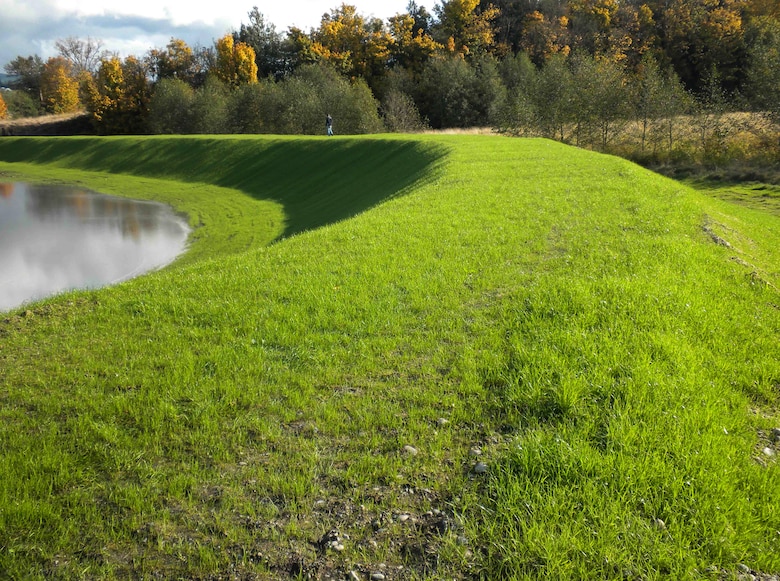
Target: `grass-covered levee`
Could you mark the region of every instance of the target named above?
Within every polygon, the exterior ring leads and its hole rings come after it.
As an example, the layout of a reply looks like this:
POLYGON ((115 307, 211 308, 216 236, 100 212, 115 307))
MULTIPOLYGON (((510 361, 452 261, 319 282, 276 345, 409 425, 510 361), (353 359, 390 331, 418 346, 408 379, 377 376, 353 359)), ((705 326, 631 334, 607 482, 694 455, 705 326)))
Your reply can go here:
POLYGON ((15 579, 472 579, 713 579, 780 573, 780 414, 780 218, 776 213, 709 197, 622 160, 542 140, 466 135, 338 138, 213 137, 7 138, 0 140, 2 180, 68 182, 106 193, 165 201, 188 216, 194 230, 187 253, 162 270, 101 290, 73 292, 0 314, 0 576, 15 579))

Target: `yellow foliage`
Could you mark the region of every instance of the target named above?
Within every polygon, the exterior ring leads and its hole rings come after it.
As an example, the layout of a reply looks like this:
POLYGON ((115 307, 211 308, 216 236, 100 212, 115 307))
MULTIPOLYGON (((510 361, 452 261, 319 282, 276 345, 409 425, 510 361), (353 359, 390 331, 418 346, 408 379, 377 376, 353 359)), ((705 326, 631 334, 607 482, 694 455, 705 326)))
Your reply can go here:
POLYGON ((216 68, 212 71, 223 82, 234 87, 244 84, 256 83, 258 68, 255 61, 255 50, 244 42, 235 43, 232 34, 227 34, 216 41, 215 45, 217 56, 216 68))
POLYGON ((524 31, 521 40, 521 47, 529 56, 534 63, 541 64, 555 54, 569 55, 570 47, 566 41, 567 35, 568 18, 564 16, 557 19, 547 20, 541 12, 535 11, 526 15, 524 31))
POLYGON ((717 41, 736 34, 740 31, 742 26, 741 9, 741 2, 737 0, 672 0, 664 12, 668 36, 675 37, 690 34, 694 35, 704 33, 712 35, 712 40, 717 41))
POLYGON ((619 6, 618 0, 570 0, 569 5, 569 10, 574 18, 580 17, 584 17, 594 22, 599 28, 604 29, 608 28, 611 24, 618 10, 619 6))
POLYGON ((246 43, 239 42, 234 48, 234 56, 236 63, 236 71, 238 84, 249 84, 258 82, 257 76, 258 68, 255 59, 255 50, 246 43))
POLYGON ((184 40, 173 38, 172 37, 165 50, 152 49, 149 53, 149 61, 152 70, 150 72, 158 79, 174 77, 182 79, 187 79, 190 74, 195 63, 194 55, 192 49, 188 46, 184 40))
POLYGON ((234 39, 231 34, 227 34, 216 41, 215 47, 216 49, 216 67, 214 71, 217 77, 226 84, 234 85, 236 80, 235 62, 233 58, 234 39))
POLYGON ((8 109, 6 104, 2 96, 2 94, 0 94, 0 119, 6 119, 8 116, 8 109))
POLYGON ((192 49, 188 46, 184 40, 172 38, 167 47, 167 56, 175 68, 185 67, 189 65, 193 57, 192 49))
POLYGON ((122 86, 124 78, 120 59, 116 56, 102 62, 98 73, 99 84, 105 87, 107 95, 119 97, 123 93, 122 86))
POLYGON ((456 32, 466 26, 474 16, 474 11, 479 4, 479 0, 450 0, 442 3, 441 16, 442 25, 452 32, 456 32))
POLYGON ((717 8, 712 11, 708 22, 709 28, 716 37, 721 38, 736 35, 741 31, 742 25, 742 20, 741 16, 737 11, 721 8, 717 8))
POLYGON ((413 17, 407 13, 402 14, 398 14, 388 19, 390 26, 390 32, 394 43, 406 43, 410 42, 414 34, 414 26, 415 22, 413 17))
POLYGON ((654 24, 654 15, 652 9, 646 4, 642 4, 639 9, 639 15, 638 19, 640 24, 643 26, 649 26, 654 24))
POLYGON ((70 63, 62 57, 55 57, 48 60, 44 65, 41 77, 41 94, 48 111, 58 114, 74 112, 80 107, 78 82, 72 75, 70 63))
POLYGON ((389 47, 391 61, 416 72, 420 71, 424 62, 438 50, 444 48, 421 29, 414 32, 414 19, 409 13, 394 16, 389 19, 392 41, 389 47))
POLYGON ((85 81, 83 88, 87 103, 87 107, 96 122, 102 123, 112 109, 117 109, 124 93, 123 86, 123 76, 120 59, 115 56, 110 59, 102 59, 97 75, 94 80, 90 78, 85 81))
POLYGON ((454 48, 448 43, 447 49, 451 52, 457 50, 463 54, 471 53, 482 50, 491 51, 495 49, 495 31, 493 27, 493 21, 500 15, 500 10, 491 4, 478 13, 476 11, 480 3, 480 0, 451 0, 443 2, 439 10, 440 14, 440 24, 442 31, 453 39, 454 48))
POLYGON ((149 87, 146 68, 137 58, 130 56, 123 62, 117 57, 102 60, 95 78, 86 75, 82 80, 81 91, 88 109, 101 132, 110 134, 119 133, 133 133, 141 130, 144 116, 148 110, 149 94, 149 87))
POLYGON ((355 6, 344 4, 323 17, 319 28, 312 33, 311 52, 315 59, 327 61, 343 72, 352 76, 362 76, 367 79, 381 73, 392 51, 394 39, 379 20, 367 20, 358 13, 355 6))

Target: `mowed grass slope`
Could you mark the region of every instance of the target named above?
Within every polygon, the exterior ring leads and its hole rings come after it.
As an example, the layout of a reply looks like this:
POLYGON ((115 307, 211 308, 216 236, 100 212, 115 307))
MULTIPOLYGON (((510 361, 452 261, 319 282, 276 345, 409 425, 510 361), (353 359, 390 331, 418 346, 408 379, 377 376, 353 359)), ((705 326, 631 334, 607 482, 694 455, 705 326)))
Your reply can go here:
POLYGON ((189 256, 171 268, 101 291, 69 294, 8 314, 0 325, 0 572, 12 578, 208 578, 367 577, 377 571, 389 578, 716 578, 745 570, 780 574, 780 480, 775 458, 780 358, 779 218, 710 199, 622 160, 543 141, 483 136, 429 136, 367 139, 153 138, 0 141, 3 171, 50 179, 68 179, 127 196, 154 184, 171 189, 147 194, 169 201, 204 224, 189 256))
POLYGON ((14 171, 21 171, 25 164, 46 164, 47 170, 35 169, 39 178, 66 180, 99 188, 101 192, 167 201, 189 216, 191 225, 197 228, 191 250, 184 258, 183 263, 266 245, 279 237, 288 236, 347 218, 361 212, 385 199, 398 195, 433 171, 444 150, 439 144, 391 140, 307 140, 285 137, 261 139, 243 138, 108 138, 74 137, 70 138, 27 138, 3 140, 0 146, 2 161, 14 162, 14 171))

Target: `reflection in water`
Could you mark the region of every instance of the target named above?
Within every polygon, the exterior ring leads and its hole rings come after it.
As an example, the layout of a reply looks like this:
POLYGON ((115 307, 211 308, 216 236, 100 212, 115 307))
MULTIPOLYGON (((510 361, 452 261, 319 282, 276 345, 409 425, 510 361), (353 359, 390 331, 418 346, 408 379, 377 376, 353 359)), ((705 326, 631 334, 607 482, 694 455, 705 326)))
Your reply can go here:
POLYGON ((0 183, 0 311, 11 309, 26 301, 38 299, 74 288, 93 288, 115 283, 168 264, 184 249, 189 230, 185 222, 164 204, 123 199, 69 187, 0 183))

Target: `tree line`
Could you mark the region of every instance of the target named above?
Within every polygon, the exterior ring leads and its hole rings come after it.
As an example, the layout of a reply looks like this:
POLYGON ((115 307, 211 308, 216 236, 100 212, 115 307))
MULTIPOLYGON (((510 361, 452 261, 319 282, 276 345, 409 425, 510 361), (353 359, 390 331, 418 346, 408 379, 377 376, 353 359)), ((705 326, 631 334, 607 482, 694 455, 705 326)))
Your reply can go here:
POLYGON ((58 55, 44 62, 39 56, 18 57, 4 67, 16 79, 13 92, 0 96, 0 113, 22 116, 45 112, 58 113, 86 109, 99 133, 208 133, 212 132, 323 133, 325 112, 333 113, 337 132, 409 131, 429 126, 434 128, 492 126, 509 132, 538 134, 606 148, 630 120, 641 124, 641 148, 673 148, 675 117, 694 112, 705 117, 727 108, 760 111, 776 124, 780 119, 780 8, 776 0, 441 0, 430 12, 410 0, 406 12, 384 19, 364 17, 355 6, 344 4, 323 15, 319 27, 306 31, 293 27, 282 33, 254 7, 248 14, 248 22, 206 47, 192 47, 173 37, 167 46, 122 59, 105 51, 100 41, 69 38, 57 42, 58 55))

